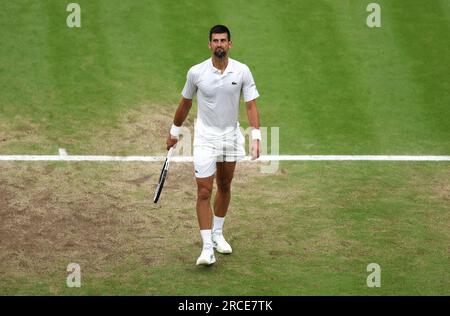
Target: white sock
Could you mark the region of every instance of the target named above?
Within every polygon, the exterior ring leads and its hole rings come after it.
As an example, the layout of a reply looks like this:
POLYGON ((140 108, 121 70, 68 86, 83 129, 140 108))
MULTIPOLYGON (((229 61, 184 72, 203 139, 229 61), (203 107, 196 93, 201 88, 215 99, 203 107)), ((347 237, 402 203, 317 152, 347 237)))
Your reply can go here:
POLYGON ((212 232, 215 233, 222 233, 225 217, 218 217, 214 215, 213 220, 213 228, 212 232))
POLYGON ((200 230, 201 235, 203 243, 203 249, 207 249, 212 248, 212 243, 211 230, 209 229, 205 229, 207 230, 200 230))

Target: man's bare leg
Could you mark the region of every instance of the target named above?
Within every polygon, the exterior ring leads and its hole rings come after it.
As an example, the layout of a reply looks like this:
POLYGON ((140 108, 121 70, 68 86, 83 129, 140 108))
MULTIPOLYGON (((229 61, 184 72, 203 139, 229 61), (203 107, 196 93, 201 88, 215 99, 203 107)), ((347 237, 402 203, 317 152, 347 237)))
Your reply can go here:
POLYGON ((226 241, 223 236, 223 226, 230 202, 231 198, 231 182, 233 178, 236 162, 219 162, 217 165, 216 179, 217 183, 217 191, 214 202, 214 214, 212 234, 212 239, 214 246, 219 253, 232 253, 232 248, 226 241))
POLYGON ((217 186, 217 191, 214 202, 214 214, 218 217, 225 217, 227 213, 231 197, 231 184, 234 174, 236 162, 217 162, 216 180, 217 186))
POLYGON ((196 178, 198 190, 197 191, 197 203, 196 207, 197 211, 197 216, 200 228, 200 233, 202 238, 203 244, 202 252, 197 260, 197 265, 209 265, 215 262, 214 252, 213 248, 211 227, 212 225, 212 214, 210 202, 211 198, 212 190, 213 186, 214 176, 211 176, 206 178, 196 178))
POLYGON ((197 184, 197 202, 196 206, 198 222, 199 222, 200 230, 211 229, 212 221, 212 212, 210 203, 213 186, 214 176, 212 176, 205 178, 196 178, 197 184))

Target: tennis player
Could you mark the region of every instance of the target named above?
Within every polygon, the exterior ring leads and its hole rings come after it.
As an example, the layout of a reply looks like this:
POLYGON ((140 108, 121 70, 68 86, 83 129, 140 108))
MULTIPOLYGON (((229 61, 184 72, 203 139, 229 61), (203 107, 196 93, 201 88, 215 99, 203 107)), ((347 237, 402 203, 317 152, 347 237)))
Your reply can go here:
POLYGON ((212 265, 216 260, 214 254, 214 247, 219 253, 228 254, 232 253, 232 248, 223 236, 223 228, 231 197, 230 188, 234 173, 236 162, 243 159, 245 155, 244 144, 245 140, 240 130, 238 121, 239 105, 241 94, 246 104, 248 120, 252 130, 252 160, 259 158, 261 136, 258 111, 255 100, 259 95, 252 74, 246 65, 232 59, 228 56, 232 43, 229 29, 223 25, 216 25, 210 29, 208 46, 212 53, 211 57, 189 69, 181 100, 175 114, 173 123, 167 139, 167 150, 177 143, 181 127, 191 109, 193 96, 197 94, 198 112, 194 132, 194 166, 197 185, 197 201, 196 208, 203 248, 197 260, 196 265, 212 265), (216 177, 217 191, 214 202, 214 216, 212 213, 210 200, 212 195, 214 177, 216 177))

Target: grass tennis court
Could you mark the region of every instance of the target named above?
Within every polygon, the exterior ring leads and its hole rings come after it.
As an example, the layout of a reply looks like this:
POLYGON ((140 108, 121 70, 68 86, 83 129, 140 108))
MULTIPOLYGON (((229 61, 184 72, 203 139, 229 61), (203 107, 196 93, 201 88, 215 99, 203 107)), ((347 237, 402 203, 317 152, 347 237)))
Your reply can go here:
MULTIPOLYGON (((380 1, 382 28, 368 28, 366 22, 368 1, 291 1, 241 0, 223 4, 212 1, 80 1, 82 28, 66 27, 67 3, 55 0, 21 1, 3 3, 0 19, 0 154, 56 154, 61 147, 74 155, 164 155, 166 137, 189 66, 208 58, 208 29, 219 22, 231 27, 233 46, 230 56, 250 66, 261 96, 257 101, 263 127, 280 127, 280 155, 450 155, 450 1, 380 1)), ((174 163, 160 204, 152 204, 153 188, 159 175, 160 163, 0 162, 0 294, 84 295, 88 294, 223 295, 450 295, 450 182, 450 162, 282 162, 276 174, 260 174, 258 164, 242 163, 237 168, 230 211, 225 228, 235 251, 231 256, 217 256, 219 262, 208 270, 194 266, 200 245, 195 209, 195 186, 192 163, 174 163), (72 262, 81 264, 82 288, 66 287, 67 265, 72 262), (381 288, 368 288, 366 266, 373 261, 381 266, 381 288)), ((241 104, 241 125, 247 126, 245 106, 241 104)), ((195 104, 186 123, 191 127, 196 114, 195 104)))

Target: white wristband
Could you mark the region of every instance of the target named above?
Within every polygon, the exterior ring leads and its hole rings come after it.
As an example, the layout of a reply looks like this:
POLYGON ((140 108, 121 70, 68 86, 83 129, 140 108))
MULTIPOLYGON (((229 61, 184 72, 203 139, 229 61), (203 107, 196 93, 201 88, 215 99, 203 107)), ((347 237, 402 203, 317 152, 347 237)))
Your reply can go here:
POLYGON ((251 133, 252 135, 252 140, 260 140, 260 142, 262 138, 260 129, 252 129, 251 133))
POLYGON ((180 133, 180 127, 179 127, 174 124, 172 124, 170 131, 171 136, 175 137, 173 138, 178 138, 180 133))

